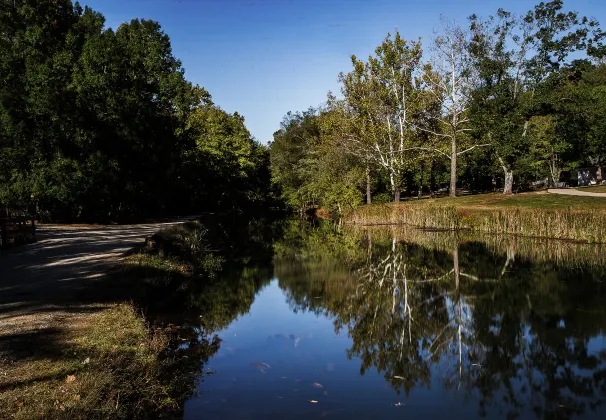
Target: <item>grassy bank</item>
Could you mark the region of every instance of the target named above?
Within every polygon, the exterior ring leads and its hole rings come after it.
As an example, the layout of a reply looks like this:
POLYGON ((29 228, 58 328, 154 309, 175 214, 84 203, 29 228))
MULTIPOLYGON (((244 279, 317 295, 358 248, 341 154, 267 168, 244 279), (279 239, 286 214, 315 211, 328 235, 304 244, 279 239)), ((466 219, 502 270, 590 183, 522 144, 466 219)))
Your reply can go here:
POLYGON ((90 307, 88 313, 63 319, 52 328, 53 334, 52 340, 45 340, 26 357, 2 365, 3 373, 0 377, 0 418, 30 419, 35 418, 59 419, 122 418, 137 418, 146 417, 148 413, 159 413, 176 408, 177 403, 172 396, 171 384, 161 379, 165 365, 161 355, 168 343, 168 337, 160 331, 149 330, 140 314, 130 304, 115 304, 108 307, 90 307))
POLYGON ((363 206, 344 217, 346 222, 358 225, 404 224, 427 229, 470 230, 493 234, 514 234, 534 237, 563 239, 593 243, 606 243, 606 199, 599 197, 585 197, 530 193, 511 196, 492 194, 424 200, 413 200, 404 203, 363 206))
POLYGON ((112 271, 106 280, 100 282, 82 298, 83 302, 71 306, 43 309, 45 315, 26 313, 12 316, 11 322, 26 329, 0 330, 0 418, 29 419, 35 418, 56 419, 107 419, 178 418, 185 400, 192 395, 202 365, 218 348, 217 343, 202 337, 190 327, 166 323, 158 315, 165 310, 181 311, 186 294, 174 291, 188 291, 188 283, 211 277, 221 269, 222 260, 209 249, 206 229, 198 223, 186 223, 155 234, 156 247, 150 248, 142 246, 123 259, 122 264, 112 271))

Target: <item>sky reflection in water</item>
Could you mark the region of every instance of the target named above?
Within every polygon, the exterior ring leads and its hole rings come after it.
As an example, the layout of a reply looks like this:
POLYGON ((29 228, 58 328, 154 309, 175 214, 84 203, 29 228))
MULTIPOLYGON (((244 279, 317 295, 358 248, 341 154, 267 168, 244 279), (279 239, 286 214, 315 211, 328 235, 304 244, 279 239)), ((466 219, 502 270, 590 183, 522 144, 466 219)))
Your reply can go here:
POLYGON ((296 224, 287 227, 282 238, 275 243, 273 278, 260 287, 248 312, 217 333, 222 341, 218 352, 208 361, 198 388, 201 394, 186 403, 185 418, 238 419, 379 418, 606 418, 606 343, 603 335, 606 318, 605 268, 595 261, 603 250, 570 244, 489 239, 485 241, 398 230, 349 231, 327 226, 314 229, 296 224))

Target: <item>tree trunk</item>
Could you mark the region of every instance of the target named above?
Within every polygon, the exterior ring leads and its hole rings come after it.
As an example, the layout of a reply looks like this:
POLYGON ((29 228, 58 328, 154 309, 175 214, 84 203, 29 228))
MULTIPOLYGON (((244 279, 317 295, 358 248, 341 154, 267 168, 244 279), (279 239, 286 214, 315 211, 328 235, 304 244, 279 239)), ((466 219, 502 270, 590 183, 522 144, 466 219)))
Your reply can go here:
POLYGON ((366 172, 366 176, 367 174, 366 181, 366 204, 369 205, 371 204, 371 182, 370 169, 367 165, 366 172))
POLYGON ((460 274, 459 261, 459 252, 458 245, 455 250, 453 252, 453 269, 455 276, 455 281, 456 293, 458 297, 459 291, 460 274))
POLYGON ((422 195, 423 181, 424 174, 425 162, 423 162, 421 163, 420 172, 420 178, 418 194, 418 199, 421 199, 422 195))
POLYGON ((597 184, 600 185, 601 185, 603 181, 602 169, 601 162, 597 165, 596 176, 597 184))
POLYGON ((508 165, 506 165, 502 158, 498 155, 498 159, 502 167, 504 172, 505 178, 503 193, 504 194, 508 195, 513 193, 513 170, 510 169, 508 165))
POLYGON ((394 202, 396 203, 400 202, 400 191, 399 187, 395 187, 394 192, 394 202))
POLYGON ((451 147, 451 167, 450 184, 450 188, 449 197, 456 197, 456 192, 457 170, 457 148, 456 141, 453 137, 451 147))
POLYGON ((504 186, 503 193, 504 194, 508 195, 513 193, 513 171, 509 169, 504 167, 505 178, 505 182, 504 186))
POLYGON ((554 188, 557 188, 558 186, 559 181, 561 173, 561 170, 559 166, 559 162, 557 156, 553 155, 549 164, 549 168, 551 176, 551 183, 554 188))
POLYGON ((435 185, 435 162, 433 158, 432 159, 430 169, 430 178, 429 183, 430 197, 434 198, 434 192, 436 188, 435 185))

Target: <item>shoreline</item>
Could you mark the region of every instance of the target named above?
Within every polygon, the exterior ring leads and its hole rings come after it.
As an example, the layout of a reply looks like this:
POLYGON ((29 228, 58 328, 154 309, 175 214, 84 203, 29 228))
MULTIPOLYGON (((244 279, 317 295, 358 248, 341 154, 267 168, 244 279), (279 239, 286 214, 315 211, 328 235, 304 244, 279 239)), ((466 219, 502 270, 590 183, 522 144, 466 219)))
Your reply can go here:
POLYGON ((507 196, 490 194, 486 195, 435 199, 401 203, 373 204, 359 207, 344 216, 344 224, 358 226, 403 225, 431 231, 468 231, 486 234, 497 234, 516 235, 529 238, 553 239, 581 243, 606 243, 606 199, 602 198, 578 196, 570 197, 558 195, 530 194, 507 196))

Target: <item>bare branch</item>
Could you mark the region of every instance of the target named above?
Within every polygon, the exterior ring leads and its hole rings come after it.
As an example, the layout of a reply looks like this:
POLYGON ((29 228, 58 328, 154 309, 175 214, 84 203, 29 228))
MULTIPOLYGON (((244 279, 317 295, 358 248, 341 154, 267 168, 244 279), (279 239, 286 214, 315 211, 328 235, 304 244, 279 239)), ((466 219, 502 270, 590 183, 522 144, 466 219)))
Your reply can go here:
POLYGON ((461 155, 474 149, 480 147, 484 147, 492 145, 490 144, 492 143, 489 143, 485 144, 477 144, 469 148, 464 150, 457 153, 457 157, 459 155, 461 155))

